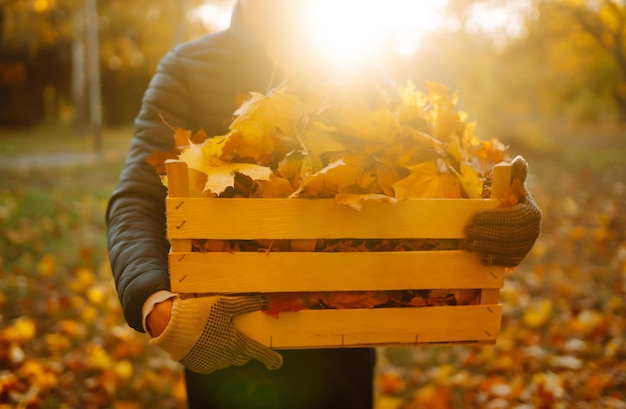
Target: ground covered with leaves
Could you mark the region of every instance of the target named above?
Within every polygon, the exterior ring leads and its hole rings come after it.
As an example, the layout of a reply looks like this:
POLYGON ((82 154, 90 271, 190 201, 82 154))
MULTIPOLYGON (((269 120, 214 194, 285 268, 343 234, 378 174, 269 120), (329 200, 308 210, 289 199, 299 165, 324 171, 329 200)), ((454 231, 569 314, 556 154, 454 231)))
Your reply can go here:
POLYGON ((626 179, 625 142, 617 139, 611 148, 590 143, 546 155, 529 155, 531 174, 528 187, 543 211, 542 234, 532 252, 519 268, 507 276, 501 297, 504 308, 501 335, 495 347, 436 347, 412 349, 388 349, 380 351, 379 372, 377 380, 379 409, 402 408, 438 409, 451 408, 626 408, 626 179))
POLYGON ((181 407, 185 395, 179 366, 171 362, 163 352, 148 345, 146 337, 129 328, 124 322, 107 260, 104 215, 107 200, 118 177, 132 130, 128 129, 124 138, 107 134, 107 138, 103 154, 84 153, 89 147, 58 134, 57 144, 71 148, 72 152, 62 152, 48 145, 48 158, 41 152, 31 152, 21 139, 31 138, 34 148, 50 143, 36 134, 2 135, 5 150, 15 141, 17 154, 11 151, 0 153, 0 302, 0 408, 166 408, 181 407))
MULTIPOLYGON (((501 297, 504 308, 503 330, 496 346, 462 346, 379 349, 377 384, 377 408, 626 408, 626 180, 626 148, 623 139, 614 138, 602 145, 596 134, 578 145, 547 152, 523 152, 531 165, 528 188, 544 211, 543 233, 530 255, 518 269, 508 275, 501 297)), ((123 319, 107 263, 103 212, 121 166, 122 155, 108 155, 74 166, 0 168, 0 338, 0 408, 161 408, 184 407, 184 392, 180 367, 147 343, 147 338, 129 329, 123 319)))

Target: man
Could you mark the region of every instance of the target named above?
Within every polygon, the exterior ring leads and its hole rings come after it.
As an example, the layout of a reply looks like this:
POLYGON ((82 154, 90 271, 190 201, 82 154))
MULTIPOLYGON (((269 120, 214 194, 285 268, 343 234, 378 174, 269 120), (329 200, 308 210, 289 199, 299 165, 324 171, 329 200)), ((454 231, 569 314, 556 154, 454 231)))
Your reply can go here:
MULTIPOLYGON (((184 365, 189 404, 191 408, 343 408, 371 408, 373 404, 373 378, 375 359, 374 349, 339 349, 282 351, 278 353, 247 338, 232 326, 232 316, 261 309, 264 301, 256 296, 184 298, 170 292, 167 265, 168 242, 165 237, 165 189, 146 159, 155 151, 173 151, 172 127, 195 130, 203 129, 210 135, 224 134, 235 108, 234 101, 238 94, 254 91, 263 93, 290 74, 315 61, 309 52, 312 48, 304 28, 314 0, 240 0, 235 8, 229 29, 177 47, 164 57, 145 94, 127 160, 119 182, 110 200, 107 215, 110 262, 127 323, 138 331, 146 331, 152 336, 151 343, 162 348, 184 365)), ((540 212, 530 197, 516 207, 479 215, 468 229, 467 249, 483 252, 484 261, 507 265, 518 265, 528 252, 539 234, 540 212)))

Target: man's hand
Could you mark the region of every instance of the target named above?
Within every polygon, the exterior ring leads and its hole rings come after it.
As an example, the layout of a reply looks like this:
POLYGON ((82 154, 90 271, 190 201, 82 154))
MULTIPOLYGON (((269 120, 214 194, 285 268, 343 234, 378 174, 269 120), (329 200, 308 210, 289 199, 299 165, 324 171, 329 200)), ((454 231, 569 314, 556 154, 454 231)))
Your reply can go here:
POLYGON ((170 354, 171 359, 178 361, 191 371, 205 374, 234 365, 243 365, 251 359, 257 359, 269 369, 277 369, 282 366, 282 355, 245 336, 234 327, 232 320, 236 315, 259 310, 265 305, 262 296, 211 296, 195 298, 175 298, 158 304, 148 317, 148 324, 151 332, 156 336, 150 340, 151 344, 158 346, 170 354), (167 320, 168 312, 171 312, 171 317, 167 320))
MULTIPOLYGON (((521 197, 518 204, 509 208, 500 208, 477 213, 466 229, 465 249, 482 253, 482 262, 487 265, 498 265, 508 267, 514 267, 520 264, 532 248, 540 233, 540 227, 542 215, 541 211, 529 193, 521 197)), ((527 173, 527 164, 523 158, 517 157, 512 163, 512 178, 518 178, 524 185, 527 173)))

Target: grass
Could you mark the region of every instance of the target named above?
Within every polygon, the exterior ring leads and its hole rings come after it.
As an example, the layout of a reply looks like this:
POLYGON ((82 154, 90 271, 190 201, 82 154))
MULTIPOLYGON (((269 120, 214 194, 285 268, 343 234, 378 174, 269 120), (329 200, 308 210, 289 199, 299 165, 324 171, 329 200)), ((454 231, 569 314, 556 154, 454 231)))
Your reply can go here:
POLYGON ((0 167, 0 219, 5 233, 0 238, 0 254, 5 266, 24 265, 25 258, 37 259, 46 254, 59 255, 59 265, 73 266, 79 263, 81 248, 91 247, 94 255, 93 263, 101 263, 105 250, 105 240, 104 209, 121 171, 133 129, 129 127, 109 129, 103 131, 104 150, 108 153, 101 155, 101 160, 79 164, 66 163, 62 166, 44 167, 40 166, 28 167, 29 159, 34 155, 51 156, 68 153, 81 154, 92 154, 93 150, 86 139, 77 137, 63 127, 43 126, 26 130, 0 130, 0 162, 5 156, 5 161, 23 159, 18 167, 0 167))
MULTIPOLYGON (((40 125, 40 126, 24 129, 0 129, 0 155, 31 155, 57 153, 86 153, 95 152, 95 143, 94 136, 90 134, 83 137, 77 135, 74 129, 68 125, 40 125)), ((103 152, 117 152, 125 150, 133 132, 132 124, 123 126, 103 128, 101 137, 103 152)))

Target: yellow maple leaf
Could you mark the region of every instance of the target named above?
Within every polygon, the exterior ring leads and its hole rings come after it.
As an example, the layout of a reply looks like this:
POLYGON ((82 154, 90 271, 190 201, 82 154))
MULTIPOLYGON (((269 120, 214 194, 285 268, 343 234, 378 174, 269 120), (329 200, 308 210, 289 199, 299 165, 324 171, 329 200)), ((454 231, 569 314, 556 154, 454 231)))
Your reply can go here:
POLYGON ((258 190, 256 193, 256 197, 267 198, 287 198, 294 192, 294 188, 287 179, 280 177, 274 174, 270 174, 269 180, 264 180, 260 181, 258 190))
POLYGON ((452 166, 448 166, 449 171, 456 176, 461 184, 462 188, 468 198, 481 198, 483 190, 483 180, 479 176, 478 172, 467 162, 460 162, 460 172, 456 171, 452 166))
POLYGON ((432 128, 433 136, 443 141, 448 141, 452 135, 457 134, 462 135, 464 131, 467 118, 466 112, 455 112, 454 108, 458 100, 458 95, 455 93, 451 93, 447 86, 434 82, 427 82, 427 90, 428 88, 427 98, 432 108, 432 111, 427 112, 426 116, 432 128))
POLYGON ((255 144, 250 144, 251 140, 239 131, 234 130, 230 132, 231 138, 225 149, 229 151, 230 156, 224 159, 234 162, 248 162, 252 161, 257 163, 266 165, 269 164, 274 152, 277 151, 276 143, 276 139, 268 135, 259 139, 254 140, 255 144))
POLYGON ((364 141, 375 142, 381 142, 386 144, 393 143, 401 129, 397 116, 387 107, 373 110, 369 108, 364 98, 357 98, 355 97, 337 106, 336 128, 339 133, 348 137, 364 141))
POLYGON ((407 80, 407 83, 399 87, 401 103, 397 109, 399 120, 403 123, 410 123, 418 119, 422 119, 424 109, 427 103, 426 95, 422 91, 417 90, 413 82, 407 80))
POLYGON ((373 166, 366 169, 365 168, 359 177, 357 184, 359 189, 361 189, 365 194, 369 194, 381 192, 380 184, 379 186, 378 181, 378 170, 376 166, 373 166))
POLYGON ((377 177, 378 183, 382 192, 386 195, 393 197, 395 196, 395 191, 393 185, 400 180, 405 176, 398 167, 388 166, 379 163, 376 167, 377 177))
POLYGON ((179 159, 185 162, 190 169, 194 169, 199 170, 203 165, 203 156, 200 147, 194 144, 190 144, 187 148, 182 151, 179 156, 179 159))
POLYGON ((293 188, 296 189, 301 186, 303 178, 316 172, 313 171, 313 166, 309 155, 307 155, 301 151, 295 151, 287 154, 283 158, 278 164, 276 172, 277 175, 288 180, 293 188))
POLYGON ((444 149, 445 145, 439 140, 435 138, 431 135, 427 133, 412 126, 405 125, 402 126, 402 135, 408 137, 410 141, 414 144, 418 146, 423 150, 427 149, 431 149, 437 151, 444 149))
POLYGON ((343 191, 347 188, 356 184, 358 180, 361 170, 359 167, 346 164, 344 160, 340 159, 330 164, 321 170, 312 175, 305 177, 302 184, 302 190, 312 196, 330 196, 343 191))
POLYGON ((221 158, 224 152, 225 146, 229 143, 231 136, 228 134, 220 136, 216 136, 209 139, 201 145, 201 149, 202 155, 206 157, 210 157, 221 158))
POLYGON ((461 163, 466 160, 466 152, 462 148, 460 142, 458 138, 452 138, 448 143, 447 150, 448 154, 452 156, 456 161, 456 162, 461 163))
POLYGON ((495 138, 487 141, 483 141, 475 137, 473 145, 468 146, 468 152, 476 166, 477 170, 484 175, 488 174, 496 163, 497 164, 505 160, 507 154, 508 146, 504 144, 495 138))
POLYGON ((430 81, 426 82, 427 90, 427 100, 441 115, 446 116, 450 114, 458 101, 458 95, 455 93, 450 94, 450 88, 440 83, 430 81))
POLYGON ((205 185, 204 192, 209 191, 218 195, 225 191, 229 187, 233 187, 235 180, 235 174, 239 173, 249 177, 254 180, 269 180, 272 173, 271 168, 264 166, 254 164, 242 163, 214 163, 214 166, 204 166, 199 170, 207 175, 207 180, 205 185))
POLYGON ((323 163, 321 156, 325 153, 330 152, 340 152, 345 151, 345 146, 339 143, 333 135, 336 131, 334 127, 329 127, 318 121, 312 121, 306 126, 298 127, 296 131, 297 138, 304 152, 308 154, 315 170, 321 170, 323 163))
MULTIPOLYGON (((269 167, 254 164, 244 163, 231 163, 223 161, 216 156, 221 153, 221 149, 228 140, 228 137, 209 139, 204 145, 199 146, 192 143, 179 155, 179 159, 187 163, 188 168, 205 174, 207 177, 203 192, 209 191, 214 194, 220 194, 229 187, 234 186, 235 173, 239 173, 247 176, 254 180, 268 180, 272 171, 269 167)), ((191 187, 197 189, 198 182, 202 180, 202 176, 190 172, 191 179, 191 187)))
POLYGON ((243 144, 255 146, 259 144, 263 139, 276 132, 280 132, 284 135, 293 135, 293 126, 291 122, 291 117, 294 107, 302 103, 296 96, 285 93, 285 87, 278 86, 266 95, 255 92, 250 92, 250 98, 243 103, 235 112, 236 117, 230 125, 230 129, 239 131, 243 138, 243 144))
POLYGON ((396 199, 403 200, 410 198, 461 198, 461 186, 459 181, 455 176, 448 173, 442 173, 435 162, 431 161, 405 167, 410 171, 408 176, 393 184, 396 199))

